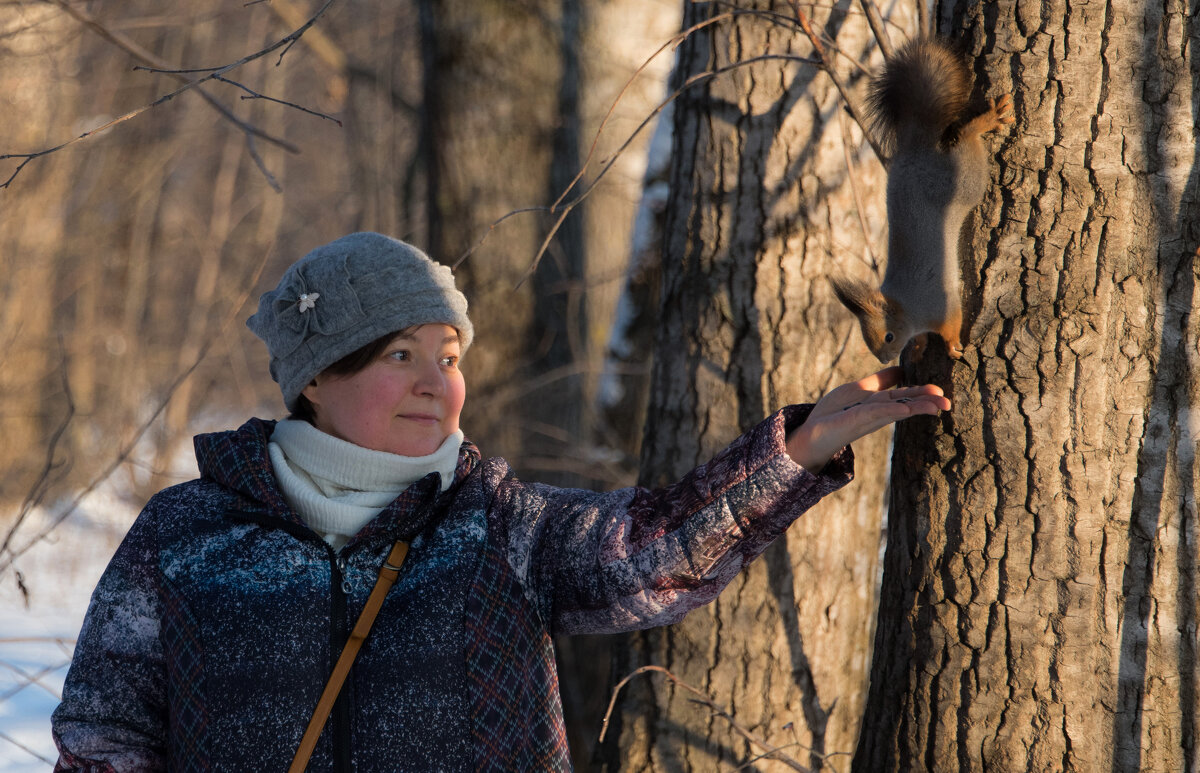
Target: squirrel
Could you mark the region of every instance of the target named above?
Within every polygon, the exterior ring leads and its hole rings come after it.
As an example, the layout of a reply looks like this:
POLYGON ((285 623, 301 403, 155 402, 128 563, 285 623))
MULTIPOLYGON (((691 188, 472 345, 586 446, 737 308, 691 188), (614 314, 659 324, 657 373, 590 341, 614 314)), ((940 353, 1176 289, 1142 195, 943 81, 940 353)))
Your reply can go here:
POLYGON ((965 61, 944 41, 933 37, 911 40, 887 61, 882 71, 872 80, 868 100, 871 127, 889 156, 886 197, 889 232, 887 265, 882 283, 878 290, 859 280, 830 279, 836 297, 858 317, 867 346, 884 364, 898 356, 909 339, 919 336, 911 355, 919 360, 930 332, 942 336, 953 359, 962 357, 959 238, 966 216, 982 199, 989 181, 988 156, 980 136, 1013 122, 1008 94, 991 101, 989 110, 968 119, 972 77, 965 61))

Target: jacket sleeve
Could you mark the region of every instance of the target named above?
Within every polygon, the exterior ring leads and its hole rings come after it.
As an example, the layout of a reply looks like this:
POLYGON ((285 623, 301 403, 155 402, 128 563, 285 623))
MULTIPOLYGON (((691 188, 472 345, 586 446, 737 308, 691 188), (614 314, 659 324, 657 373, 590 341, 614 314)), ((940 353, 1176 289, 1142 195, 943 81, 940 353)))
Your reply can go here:
POLYGON ((52 716, 52 730, 60 755, 55 771, 155 771, 167 768, 165 748, 167 720, 164 667, 159 633, 161 616, 157 551, 150 505, 137 519, 112 558, 93 593, 64 686, 63 699, 52 716))
POLYGON ((620 632, 674 623, 693 609, 711 601, 746 566, 808 508, 852 479, 853 457, 847 446, 816 475, 794 463, 785 451, 786 432, 802 423, 812 406, 791 406, 773 414, 716 456, 671 486, 654 490, 636 487, 601 493, 509 481, 498 491, 497 503, 507 511, 510 564, 525 580, 535 603, 554 634, 620 632))

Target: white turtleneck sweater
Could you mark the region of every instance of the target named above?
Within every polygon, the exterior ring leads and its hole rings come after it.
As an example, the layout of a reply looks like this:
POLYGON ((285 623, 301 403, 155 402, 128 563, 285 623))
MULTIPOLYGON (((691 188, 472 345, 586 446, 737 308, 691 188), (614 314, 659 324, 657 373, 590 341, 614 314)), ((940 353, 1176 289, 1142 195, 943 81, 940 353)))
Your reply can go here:
POLYGON ((275 477, 285 499, 298 513, 304 522, 336 550, 342 546, 411 484, 433 472, 439 472, 443 492, 452 485, 464 433, 457 431, 448 437, 434 453, 420 457, 409 457, 368 449, 332 436, 301 420, 285 420, 277 422, 268 446, 275 477))

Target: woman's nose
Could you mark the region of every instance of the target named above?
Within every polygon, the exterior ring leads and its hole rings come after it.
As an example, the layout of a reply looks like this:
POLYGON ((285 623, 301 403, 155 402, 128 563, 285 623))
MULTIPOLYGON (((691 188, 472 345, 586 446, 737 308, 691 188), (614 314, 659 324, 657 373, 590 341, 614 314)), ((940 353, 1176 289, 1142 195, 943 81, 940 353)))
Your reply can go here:
POLYGON ((414 388, 419 394, 439 396, 445 392, 445 378, 437 363, 427 363, 420 370, 414 388))

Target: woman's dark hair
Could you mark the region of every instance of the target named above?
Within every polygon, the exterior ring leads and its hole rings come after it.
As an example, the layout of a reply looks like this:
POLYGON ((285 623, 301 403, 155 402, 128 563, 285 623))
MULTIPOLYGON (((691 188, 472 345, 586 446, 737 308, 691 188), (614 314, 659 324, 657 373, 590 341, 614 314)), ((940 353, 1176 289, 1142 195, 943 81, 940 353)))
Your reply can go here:
MULTIPOLYGON (((376 339, 345 356, 323 370, 320 375, 351 376, 363 370, 384 353, 385 349, 396 336, 407 331, 402 330, 386 334, 376 339)), ((297 399, 296 409, 291 412, 289 419, 306 421, 311 424, 315 422, 315 409, 307 397, 302 394, 297 399)))

